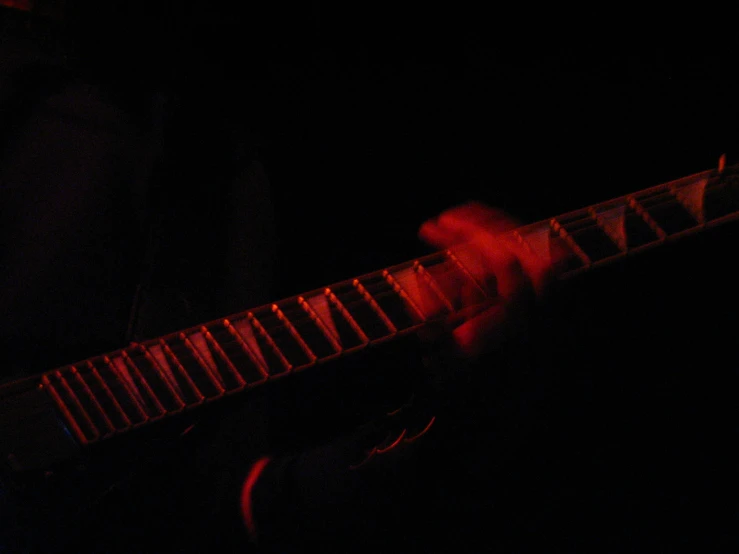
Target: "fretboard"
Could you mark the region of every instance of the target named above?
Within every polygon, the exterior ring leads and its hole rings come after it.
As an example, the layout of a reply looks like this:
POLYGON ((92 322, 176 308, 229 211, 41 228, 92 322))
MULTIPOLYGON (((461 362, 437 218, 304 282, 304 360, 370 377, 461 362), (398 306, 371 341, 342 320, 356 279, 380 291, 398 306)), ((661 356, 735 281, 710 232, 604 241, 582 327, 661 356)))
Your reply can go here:
MULTIPOLYGON (((485 288, 477 283, 463 261, 451 251, 443 251, 287 299, 46 372, 40 376, 40 385, 52 398, 69 429, 81 445, 90 444, 248 390, 290 374, 415 331, 433 319, 443 318, 461 308, 459 289, 476 291, 480 303, 490 300, 485 288)), ((739 215, 739 166, 707 171, 516 229, 510 235, 537 256, 549 261, 554 251, 566 253, 558 274, 564 279, 623 257, 732 220, 739 215)))

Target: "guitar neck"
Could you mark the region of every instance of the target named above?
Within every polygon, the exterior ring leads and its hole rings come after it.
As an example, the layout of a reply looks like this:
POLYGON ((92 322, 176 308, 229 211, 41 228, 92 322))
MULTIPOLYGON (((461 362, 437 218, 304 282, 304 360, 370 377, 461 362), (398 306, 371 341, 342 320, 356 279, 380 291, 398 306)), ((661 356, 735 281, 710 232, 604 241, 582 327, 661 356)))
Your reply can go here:
MULTIPOLYGON (((444 251, 244 312, 43 373, 38 378, 38 388, 48 394, 79 445, 94 443, 251 389, 284 376, 412 332, 436 318, 442 318, 461 308, 459 289, 477 290, 479 303, 490 300, 461 261, 450 251, 444 251)), ((739 211, 739 166, 706 171, 516 229, 510 234, 534 254, 549 261, 552 252, 565 253, 559 273, 563 279, 664 243, 737 218, 739 211)))

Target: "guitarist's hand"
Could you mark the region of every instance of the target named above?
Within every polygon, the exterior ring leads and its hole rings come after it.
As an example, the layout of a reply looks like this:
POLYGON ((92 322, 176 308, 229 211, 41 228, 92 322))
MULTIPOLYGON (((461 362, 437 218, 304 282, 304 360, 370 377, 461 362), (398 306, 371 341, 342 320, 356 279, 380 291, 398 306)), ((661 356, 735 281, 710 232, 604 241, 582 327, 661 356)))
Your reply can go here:
POLYGON ((464 358, 475 359, 497 347, 504 338, 516 330, 525 320, 533 300, 542 296, 553 276, 556 259, 549 261, 536 256, 517 240, 505 233, 521 225, 501 211, 479 203, 468 203, 445 211, 436 218, 428 221, 421 226, 419 232, 420 238, 434 247, 451 250, 493 300, 475 308, 475 293, 479 294, 479 289, 471 283, 459 284, 461 305, 469 308, 448 321, 447 329, 457 350, 464 358))
MULTIPOLYGON (((364 427, 351 434, 288 458, 275 460, 264 458, 252 466, 242 489, 242 515, 252 538, 264 544, 275 544, 277 551, 287 543, 308 543, 303 533, 313 533, 324 541, 343 530, 361 534, 366 540, 363 518, 354 516, 357 506, 350 504, 360 498, 370 525, 377 513, 389 510, 384 504, 381 510, 372 504, 395 489, 402 490, 415 478, 420 462, 414 454, 416 445, 451 443, 455 452, 460 443, 453 436, 472 436, 467 428, 464 434, 457 434, 458 410, 444 410, 450 406, 468 406, 478 416, 478 406, 489 407, 470 396, 468 387, 452 386, 461 363, 457 355, 448 361, 442 352, 435 352, 431 383, 431 390, 420 389, 412 405, 395 411, 387 426, 364 427), (302 504, 297 504, 289 486, 299 487, 302 504), (436 438, 415 441, 425 433, 436 438), (443 423, 435 424, 437 414, 443 423)), ((433 278, 446 290, 457 290, 463 309, 441 328, 428 328, 427 344, 446 345, 450 337, 465 361, 475 361, 496 346, 528 317, 531 301, 543 294, 553 273, 551 264, 535 257, 522 246, 502 234, 519 225, 500 211, 478 204, 467 204, 444 212, 438 218, 424 224, 419 232, 421 238, 436 248, 450 249, 495 301, 478 304, 481 290, 450 267, 448 272, 434 273, 433 278)), ((437 296, 415 297, 425 314, 433 314, 441 307, 437 296)), ((400 521, 407 505, 394 495, 394 516, 400 521)), ((468 426, 472 419, 466 418, 461 423, 468 426)))

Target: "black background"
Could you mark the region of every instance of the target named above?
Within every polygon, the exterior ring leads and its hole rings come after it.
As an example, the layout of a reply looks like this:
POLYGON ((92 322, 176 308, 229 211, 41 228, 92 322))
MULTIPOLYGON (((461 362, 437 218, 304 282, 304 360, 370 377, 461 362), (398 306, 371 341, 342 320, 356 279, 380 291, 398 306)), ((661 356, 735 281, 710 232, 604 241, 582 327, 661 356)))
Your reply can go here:
POLYGON ((733 11, 716 12, 694 7, 652 12, 609 5, 585 10, 555 6, 478 6, 473 3, 429 4, 378 2, 353 6, 330 2, 232 4, 152 3, 145 10, 110 3, 81 2, 77 10, 82 59, 120 89, 135 92, 143 82, 175 87, 208 114, 224 118, 251 134, 273 184, 279 217, 281 269, 278 297, 405 259, 419 251, 414 232, 421 222, 450 206, 473 198, 501 207, 523 221, 533 221, 714 166, 723 152, 732 160, 736 146, 736 33, 732 26, 733 11))
MULTIPOLYGON (((693 7, 653 13, 610 4, 594 9, 529 6, 399 5, 379 2, 348 8, 324 2, 238 6, 153 3, 142 7, 83 1, 70 23, 73 63, 100 81, 122 102, 135 106, 157 89, 173 91, 202 124, 203 142, 216 144, 231 133, 249 136, 249 147, 263 163, 273 188, 277 229, 275 297, 287 296, 405 260, 426 251, 415 236, 419 224, 448 207, 472 199, 500 207, 527 223, 713 167, 724 152, 730 163, 739 159, 735 14, 693 7)), ((522 404, 498 413, 502 436, 515 436, 517 427, 539 417, 552 432, 536 436, 509 466, 510 488, 498 492, 512 507, 496 513, 511 518, 514 538, 570 547, 582 542, 585 552, 625 547, 685 546, 689 540, 731 548, 736 514, 733 397, 736 390, 734 332, 736 306, 731 232, 684 245, 579 282, 555 299, 541 326, 535 355, 541 369, 511 389, 516 378, 501 370, 494 392, 478 389, 478 402, 522 404)), ((486 460, 481 447, 472 449, 474 460, 486 460)), ((510 443, 493 443, 502 453, 510 443)))

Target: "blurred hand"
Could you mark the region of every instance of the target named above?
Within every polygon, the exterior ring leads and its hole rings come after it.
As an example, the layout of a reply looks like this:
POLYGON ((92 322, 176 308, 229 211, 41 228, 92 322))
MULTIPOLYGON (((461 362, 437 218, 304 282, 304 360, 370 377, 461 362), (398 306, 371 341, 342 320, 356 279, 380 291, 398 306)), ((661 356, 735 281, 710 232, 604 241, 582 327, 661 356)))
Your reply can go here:
POLYGON ((495 348, 505 336, 524 322, 528 316, 532 301, 544 294, 553 274, 554 260, 545 260, 535 255, 528 247, 506 232, 520 226, 516 221, 501 211, 479 203, 469 203, 445 211, 436 218, 426 222, 420 227, 419 237, 435 248, 448 249, 458 258, 491 300, 475 307, 470 292, 463 288, 459 291, 462 308, 461 313, 448 320, 448 329, 459 352, 465 357, 473 359, 495 348))

